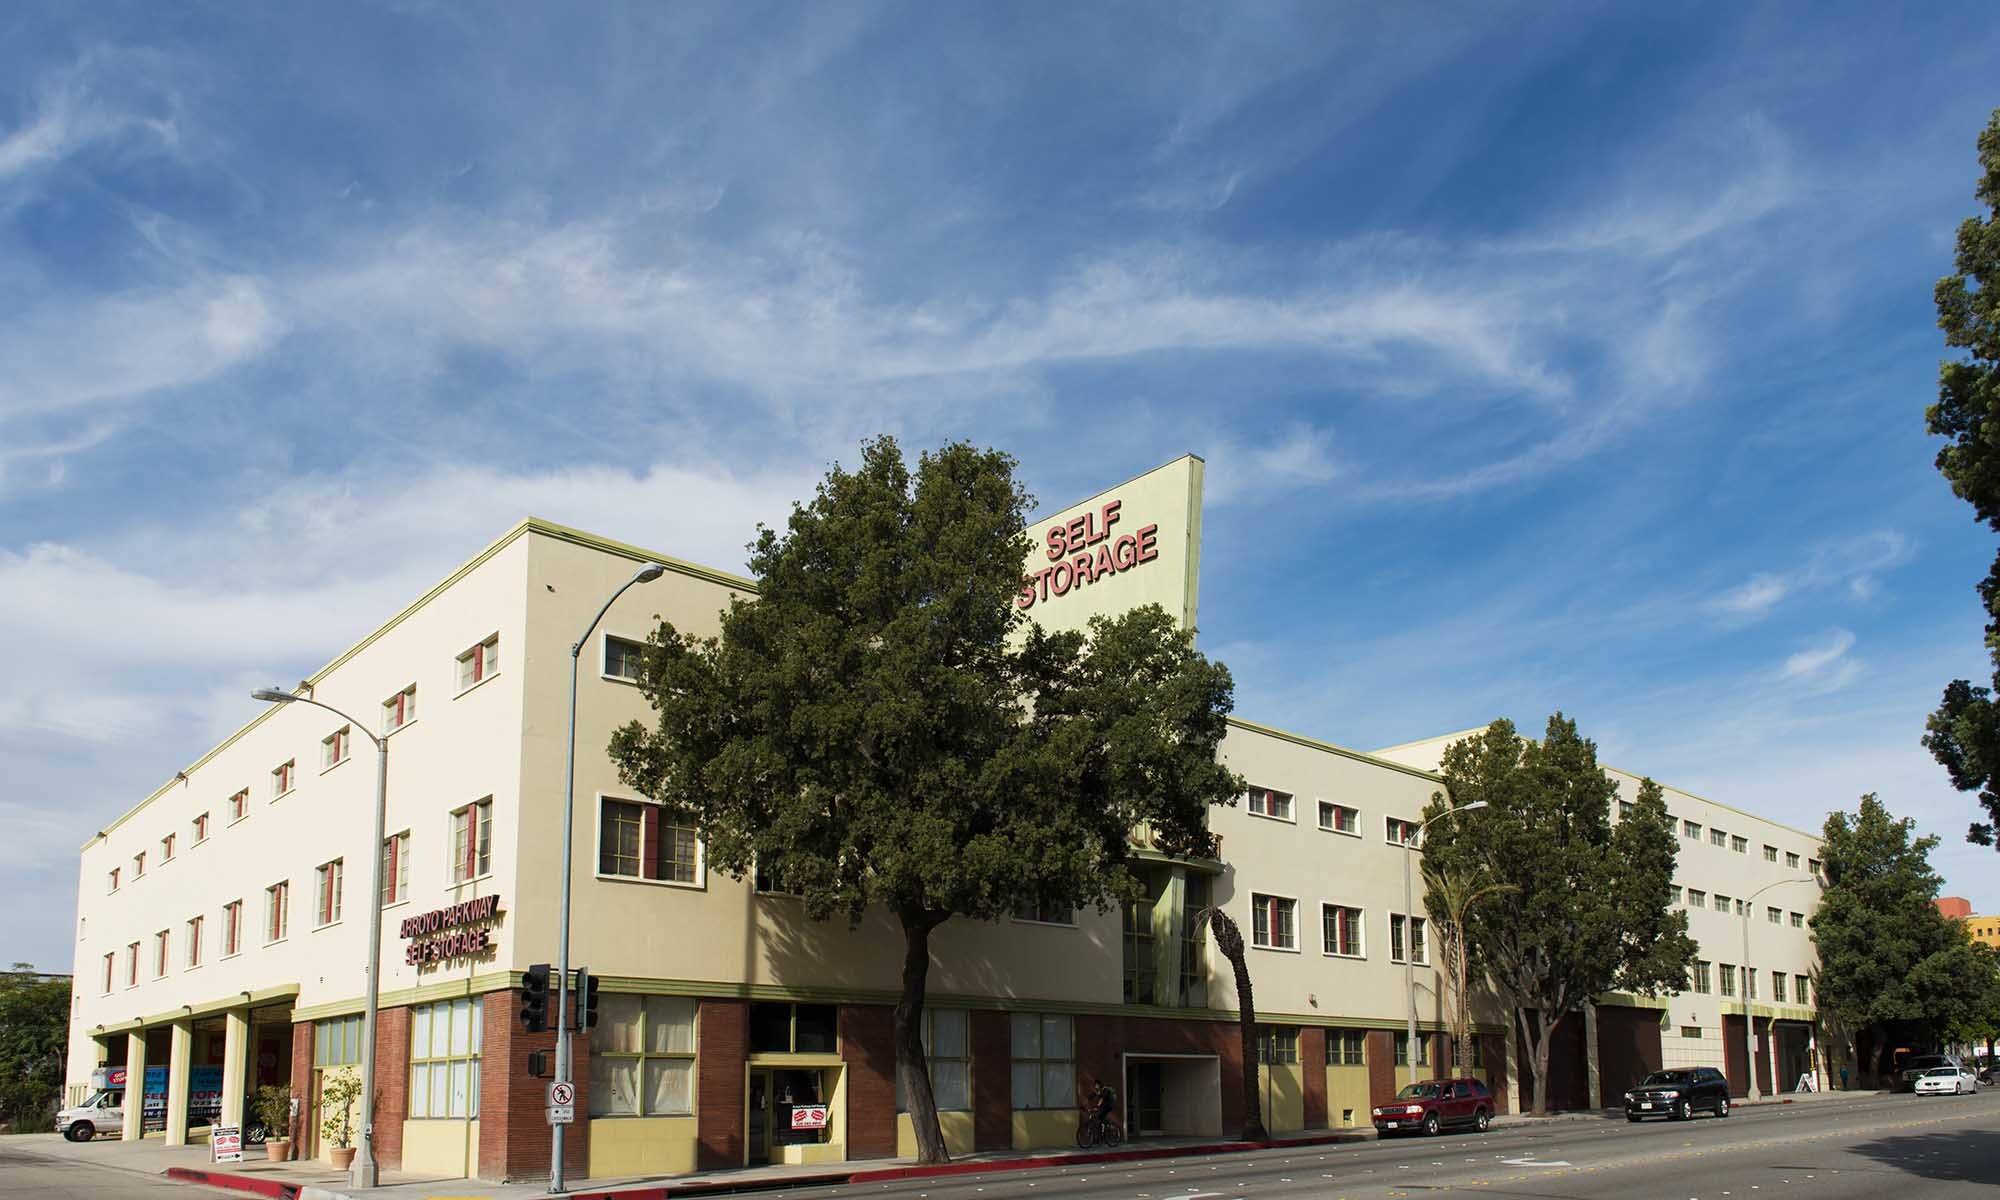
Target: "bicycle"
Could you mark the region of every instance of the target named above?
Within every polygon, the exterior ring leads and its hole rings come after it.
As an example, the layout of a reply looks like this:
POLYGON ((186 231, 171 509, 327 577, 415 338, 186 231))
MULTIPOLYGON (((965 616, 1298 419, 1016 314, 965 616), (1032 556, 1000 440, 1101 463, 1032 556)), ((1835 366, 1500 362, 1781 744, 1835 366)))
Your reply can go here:
POLYGON ((1080 1108, 1078 1130, 1076 1139, 1078 1147, 1086 1149, 1101 1145, 1111 1149, 1122 1145, 1123 1135, 1119 1122, 1109 1115, 1100 1116, 1086 1108, 1080 1108))

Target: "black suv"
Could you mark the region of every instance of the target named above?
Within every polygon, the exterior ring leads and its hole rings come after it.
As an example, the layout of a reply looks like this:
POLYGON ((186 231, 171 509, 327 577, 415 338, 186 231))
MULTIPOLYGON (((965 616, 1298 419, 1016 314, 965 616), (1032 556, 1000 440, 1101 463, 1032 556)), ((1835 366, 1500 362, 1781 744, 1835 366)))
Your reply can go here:
POLYGON ((1690 1119, 1696 1111, 1710 1111, 1720 1118, 1729 1116, 1730 1101, 1727 1081, 1720 1071, 1710 1066, 1657 1071, 1649 1075, 1638 1085, 1624 1094, 1625 1109, 1628 1120, 1635 1123, 1648 1116, 1662 1116, 1677 1120, 1690 1119))

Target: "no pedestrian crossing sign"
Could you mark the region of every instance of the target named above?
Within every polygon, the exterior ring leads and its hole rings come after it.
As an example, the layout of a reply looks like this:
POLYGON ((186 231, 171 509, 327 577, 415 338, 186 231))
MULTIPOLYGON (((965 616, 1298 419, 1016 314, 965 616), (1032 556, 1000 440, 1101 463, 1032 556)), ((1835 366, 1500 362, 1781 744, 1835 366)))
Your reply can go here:
POLYGON ((574 1123, 575 1084, 567 1081, 552 1081, 547 1088, 547 1100, 548 1122, 552 1125, 574 1123))

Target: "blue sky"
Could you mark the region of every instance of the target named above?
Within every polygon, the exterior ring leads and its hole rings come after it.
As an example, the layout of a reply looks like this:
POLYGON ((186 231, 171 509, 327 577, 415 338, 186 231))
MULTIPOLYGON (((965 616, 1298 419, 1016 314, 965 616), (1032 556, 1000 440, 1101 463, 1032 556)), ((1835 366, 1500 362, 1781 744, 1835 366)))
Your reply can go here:
POLYGON ((1763 6, 1635 13, 1630 6, 702 5, 456 7, 415 2, 375 6, 7 5, 0 12, 0 676, 0 885, 48 919, 10 923, 0 958, 67 964, 77 843, 252 714, 249 687, 304 675, 527 512, 723 566, 862 436, 889 430, 917 448, 958 436, 1011 449, 1036 493, 1059 505, 1192 449, 1209 460, 1201 638, 1236 671, 1242 714, 1364 749, 1563 707, 1618 765, 1810 828, 1868 789, 1945 839, 1934 861, 1982 911, 2000 909, 1992 855, 1960 840, 1973 811, 1916 743, 1945 680, 1985 672, 1975 588, 1994 546, 1934 473, 1922 421, 1942 349, 1929 297, 1970 196, 2000 42, 1989 4, 1763 6))

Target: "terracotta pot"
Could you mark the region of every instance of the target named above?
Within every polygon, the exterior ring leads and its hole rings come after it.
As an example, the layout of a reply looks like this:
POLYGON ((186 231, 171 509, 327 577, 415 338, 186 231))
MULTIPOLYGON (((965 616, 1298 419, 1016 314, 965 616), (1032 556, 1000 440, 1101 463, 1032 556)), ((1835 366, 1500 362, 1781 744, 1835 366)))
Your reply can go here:
POLYGON ((349 1169, 356 1154, 356 1148, 350 1147, 334 1147, 330 1149, 330 1155, 333 1166, 337 1169, 344 1171, 349 1169))
POLYGON ((288 1160, 290 1151, 290 1139, 266 1139, 265 1146, 268 1162, 283 1162, 288 1160))

